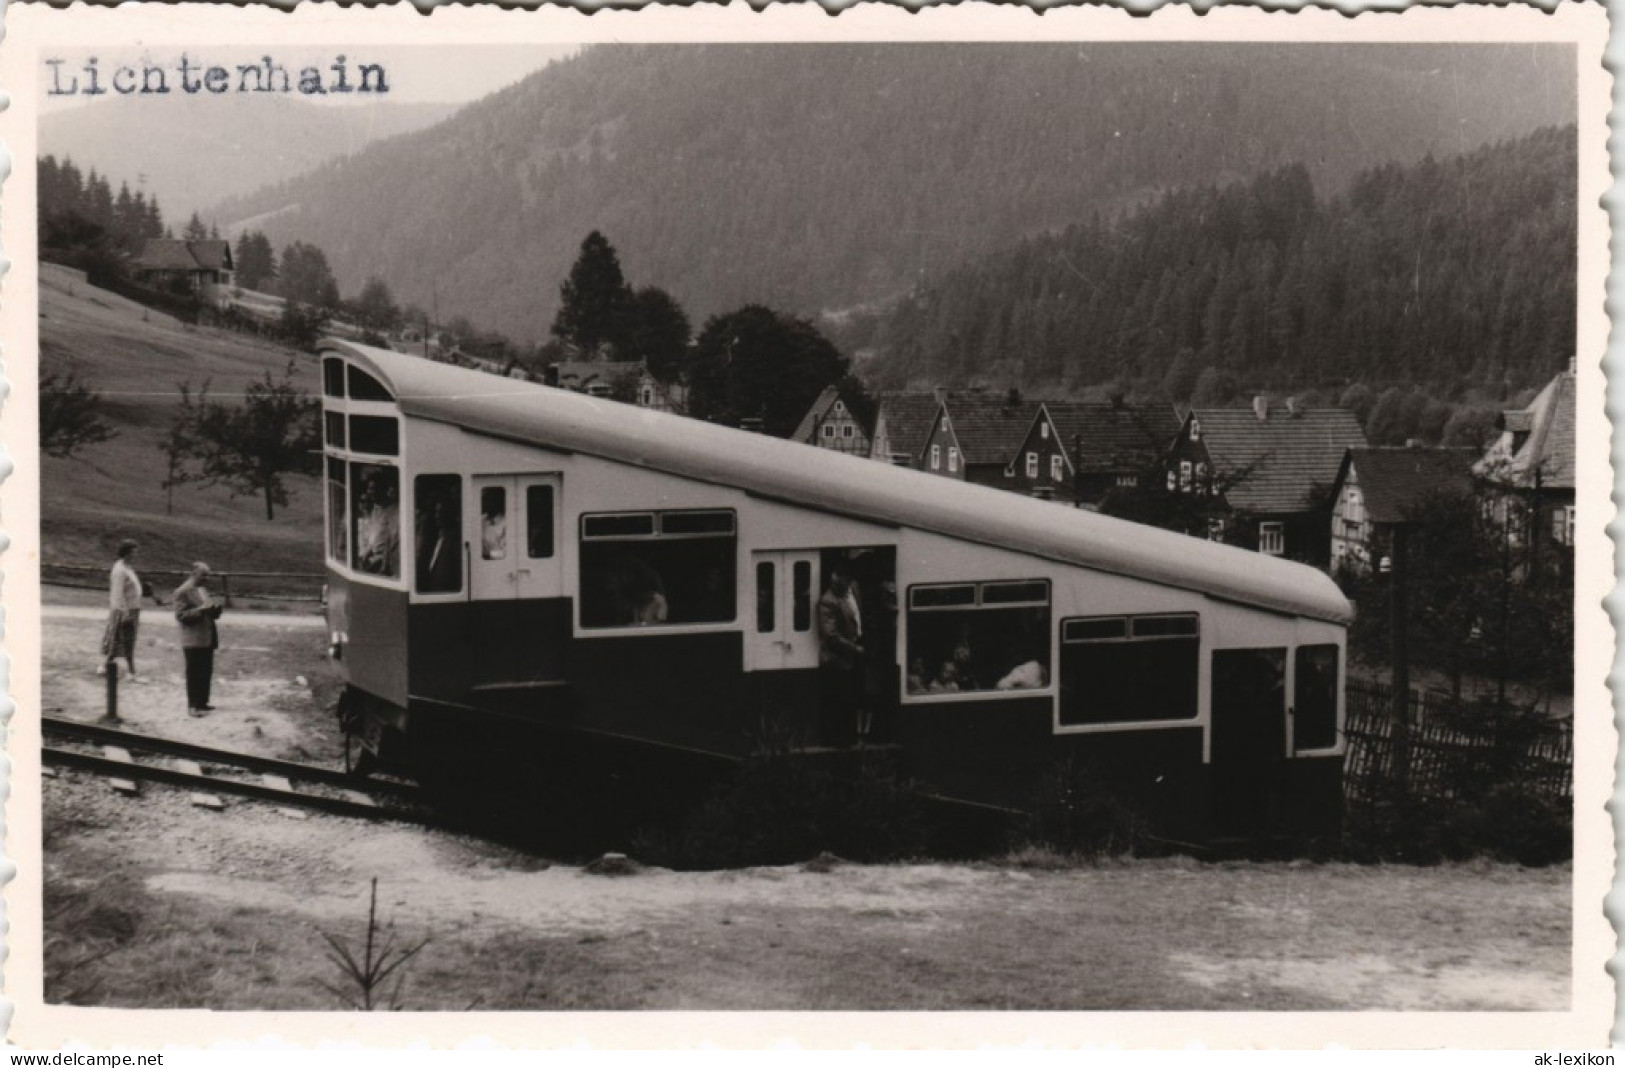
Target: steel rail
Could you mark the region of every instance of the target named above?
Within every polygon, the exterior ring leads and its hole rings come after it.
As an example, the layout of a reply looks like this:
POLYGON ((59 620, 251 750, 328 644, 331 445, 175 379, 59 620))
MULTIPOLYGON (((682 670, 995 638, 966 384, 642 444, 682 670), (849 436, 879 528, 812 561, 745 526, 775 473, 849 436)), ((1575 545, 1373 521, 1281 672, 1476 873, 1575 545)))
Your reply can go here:
POLYGON ((90 753, 47 746, 42 748, 42 763, 88 771, 106 777, 144 780, 211 793, 230 794, 290 806, 315 809, 332 814, 360 818, 372 821, 388 820, 419 823, 426 822, 427 818, 422 812, 392 809, 369 802, 365 803, 345 798, 297 792, 259 783, 201 775, 170 768, 128 762, 90 753))
POLYGON ((365 792, 386 793, 407 798, 415 798, 421 795, 417 787, 387 780, 363 780, 339 770, 203 746, 101 725, 51 716, 43 716, 41 720, 42 733, 68 737, 97 744, 116 745, 130 750, 155 753, 207 763, 215 763, 341 789, 357 789, 365 792))

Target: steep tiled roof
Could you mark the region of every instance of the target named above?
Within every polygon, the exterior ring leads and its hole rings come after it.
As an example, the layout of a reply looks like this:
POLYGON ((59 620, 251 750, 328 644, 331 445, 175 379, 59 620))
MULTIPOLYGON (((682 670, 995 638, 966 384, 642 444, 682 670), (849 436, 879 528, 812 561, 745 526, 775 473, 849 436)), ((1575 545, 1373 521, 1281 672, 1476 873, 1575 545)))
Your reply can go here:
POLYGON ((827 414, 839 396, 838 388, 834 385, 829 385, 820 393, 790 436, 790 440, 805 443, 811 443, 818 424, 827 414))
POLYGON ((919 457, 933 426, 938 407, 938 400, 932 392, 882 392, 877 399, 876 430, 883 421, 891 451, 905 457, 911 462, 919 457))
POLYGON ((1471 492, 1474 450, 1418 447, 1374 447, 1349 449, 1349 459, 1362 494, 1367 515, 1376 523, 1398 523, 1413 520, 1430 497, 1444 493, 1465 495, 1471 492))
POLYGON ((1339 408, 1289 410, 1271 405, 1264 420, 1258 418, 1253 408, 1217 409, 1194 409, 1191 416, 1199 421, 1201 436, 1221 481, 1236 480, 1223 491, 1228 503, 1237 510, 1259 513, 1288 513, 1312 508, 1333 485, 1347 449, 1366 446, 1366 438, 1354 413, 1339 408))
POLYGON ((1107 474, 1148 465, 1156 461, 1174 440, 1180 428, 1178 417, 1170 406, 1154 404, 1141 405, 1058 401, 1044 403, 1061 442, 1065 445, 1080 474, 1107 474))
POLYGON ((1502 413, 1503 437, 1488 452, 1478 469, 1490 477, 1522 487, 1534 487, 1537 483, 1544 488, 1571 489, 1575 487, 1576 415, 1575 373, 1568 369, 1555 377, 1525 409, 1502 413), (1513 434, 1528 434, 1514 451, 1513 434))
POLYGON ((136 269, 153 270, 231 270, 232 266, 229 242, 222 240, 189 241, 165 238, 152 238, 147 240, 133 262, 136 269))
POLYGON ((1008 464, 1021 445, 1039 409, 1040 402, 982 392, 956 392, 948 395, 944 401, 955 437, 967 464, 1008 464))

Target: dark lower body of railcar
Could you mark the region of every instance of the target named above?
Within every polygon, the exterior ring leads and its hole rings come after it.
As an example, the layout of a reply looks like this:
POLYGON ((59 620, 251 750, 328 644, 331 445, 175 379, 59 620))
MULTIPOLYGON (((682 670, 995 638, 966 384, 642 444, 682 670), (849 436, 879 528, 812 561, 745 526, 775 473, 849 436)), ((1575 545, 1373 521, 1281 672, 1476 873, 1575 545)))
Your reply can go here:
MULTIPOLYGON (((404 594, 354 584, 343 595, 348 619, 367 621, 364 634, 350 628, 343 656, 349 684, 341 709, 345 728, 374 755, 399 764, 436 793, 448 810, 561 845, 623 844, 642 823, 681 819, 755 752, 791 752, 838 765, 855 735, 828 729, 818 670, 743 672, 743 635, 738 631, 574 637, 569 599, 408 605, 404 594)), ((1089 733, 1055 733, 1051 696, 1003 696, 906 706, 890 700, 876 712, 876 733, 895 774, 979 826, 976 837, 987 841, 990 822, 1015 830, 1036 805, 1053 803, 1056 786, 1067 776, 1121 805, 1156 843, 1325 839, 1339 830, 1342 789, 1342 757, 1279 759, 1262 752, 1205 763, 1202 725, 1089 733)))

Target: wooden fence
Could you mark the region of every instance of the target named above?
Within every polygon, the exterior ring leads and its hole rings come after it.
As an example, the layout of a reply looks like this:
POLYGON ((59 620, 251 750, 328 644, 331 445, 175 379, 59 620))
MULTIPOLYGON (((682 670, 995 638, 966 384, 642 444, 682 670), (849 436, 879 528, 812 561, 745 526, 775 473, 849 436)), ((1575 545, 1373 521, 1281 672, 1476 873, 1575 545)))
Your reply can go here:
MULTIPOLYGON (((230 607, 235 599, 322 604, 326 578, 323 574, 303 573, 225 571, 211 571, 211 585, 230 607)), ((106 590, 108 585, 108 568, 58 564, 43 564, 40 581, 49 585, 106 590)), ((141 568, 139 573, 143 581, 150 585, 158 603, 167 603, 172 592, 187 578, 187 571, 141 568)))
MULTIPOLYGON (((1515 786, 1536 796, 1565 800, 1572 795, 1573 737, 1571 721, 1520 709, 1499 709, 1486 698, 1454 700, 1412 691, 1409 697, 1409 757, 1407 775, 1410 796, 1426 800, 1470 798, 1498 786, 1515 786)), ((1345 796, 1351 804, 1374 800, 1395 785, 1398 773, 1391 687, 1378 683, 1351 681, 1347 689, 1345 796)))

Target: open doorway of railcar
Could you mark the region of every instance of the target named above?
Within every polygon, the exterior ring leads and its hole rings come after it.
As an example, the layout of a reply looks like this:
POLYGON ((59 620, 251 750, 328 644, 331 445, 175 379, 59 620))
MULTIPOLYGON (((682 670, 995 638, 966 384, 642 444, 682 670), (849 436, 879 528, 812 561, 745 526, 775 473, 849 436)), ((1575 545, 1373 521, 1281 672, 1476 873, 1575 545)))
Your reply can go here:
POLYGON ((892 739, 898 688, 895 548, 884 546, 840 549, 758 550, 752 554, 751 573, 756 608, 747 630, 747 671, 753 676, 761 744, 797 748, 848 748, 892 739))
POLYGON ((820 647, 819 713, 819 743, 825 747, 848 748, 856 745, 887 742, 893 738, 899 686, 898 617, 895 549, 888 546, 825 550, 819 555, 822 577, 817 616, 820 647))

